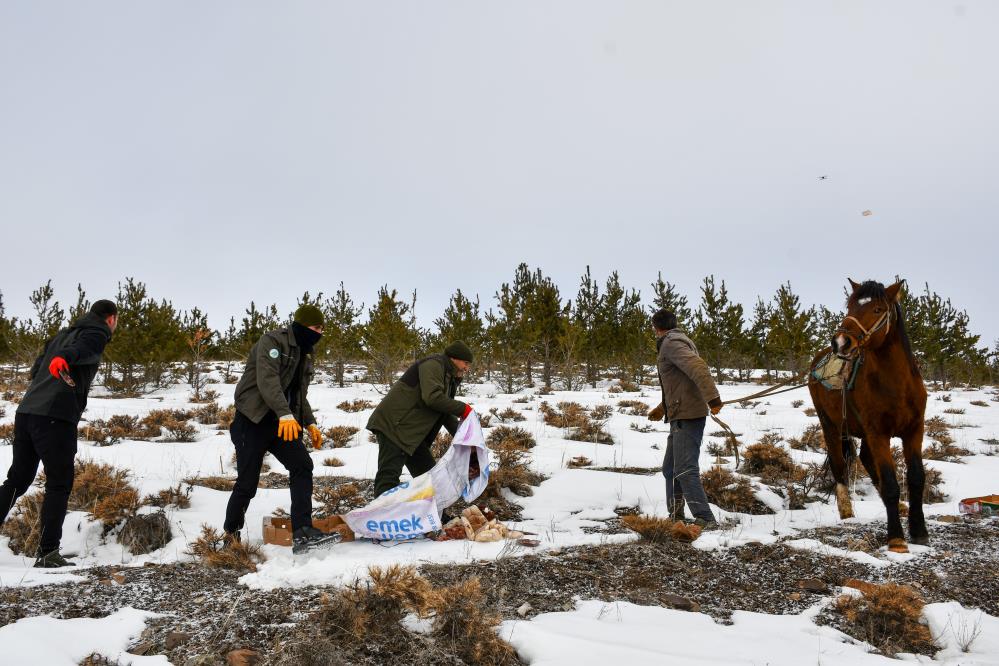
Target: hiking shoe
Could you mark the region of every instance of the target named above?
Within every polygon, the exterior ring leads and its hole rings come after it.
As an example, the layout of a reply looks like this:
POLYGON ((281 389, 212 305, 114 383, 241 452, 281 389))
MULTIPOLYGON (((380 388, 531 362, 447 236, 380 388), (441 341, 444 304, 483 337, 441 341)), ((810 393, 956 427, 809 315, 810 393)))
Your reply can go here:
POLYGON ((704 531, 718 530, 720 527, 719 523, 714 520, 705 520, 701 518, 698 518, 693 521, 693 524, 700 527, 704 531))
POLYGON ((326 533, 312 526, 306 526, 298 529, 293 533, 293 553, 297 554, 320 548, 330 547, 341 541, 342 537, 338 532, 326 533))
POLYGON ((71 566, 76 566, 76 563, 70 561, 60 553, 58 548, 47 553, 39 553, 34 564, 34 568, 57 568, 71 566))

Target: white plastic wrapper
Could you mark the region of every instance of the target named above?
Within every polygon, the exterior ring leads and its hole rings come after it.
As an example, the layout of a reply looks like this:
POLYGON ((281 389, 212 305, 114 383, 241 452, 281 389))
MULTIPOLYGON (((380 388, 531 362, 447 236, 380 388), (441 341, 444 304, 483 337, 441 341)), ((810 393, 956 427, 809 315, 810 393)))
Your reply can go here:
POLYGON ((399 541, 422 537, 426 533, 441 530, 440 512, 461 498, 470 503, 484 491, 488 483, 490 460, 490 452, 486 446, 478 415, 473 412, 460 425, 448 450, 430 471, 383 493, 364 508, 353 510, 344 516, 345 521, 357 537, 390 541, 399 541), (479 475, 469 481, 469 467, 473 451, 477 456, 479 475))

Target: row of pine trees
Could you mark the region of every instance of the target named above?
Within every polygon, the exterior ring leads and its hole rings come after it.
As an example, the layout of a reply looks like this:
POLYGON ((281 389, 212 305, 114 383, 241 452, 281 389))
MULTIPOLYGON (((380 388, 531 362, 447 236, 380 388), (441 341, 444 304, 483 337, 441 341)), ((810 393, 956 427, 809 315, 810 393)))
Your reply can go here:
MULTIPOLYGON (((789 282, 781 285, 767 301, 759 297, 750 310, 730 299, 725 282, 708 275, 692 301, 659 275, 646 292, 623 286, 616 271, 599 282, 586 267, 575 294, 566 296, 542 270, 519 265, 510 282, 503 283, 486 305, 458 290, 430 327, 421 326, 415 317, 416 293, 405 296, 384 285, 369 305, 356 301, 342 283, 331 293, 303 294, 295 304, 313 303, 326 314, 326 332, 316 351, 317 362, 343 386, 349 365, 365 368, 365 380, 386 385, 412 360, 462 338, 477 353, 476 373, 510 393, 532 385, 572 390, 610 376, 636 383, 649 380, 656 352, 650 326, 651 314, 662 307, 672 310, 720 378, 747 379, 754 369, 797 372, 806 368, 813 354, 827 345, 844 312, 824 306, 805 307, 789 282)), ((200 391, 206 362, 221 363, 226 374, 237 374, 253 343, 265 332, 283 325, 291 318, 275 305, 260 306, 252 301, 239 319, 231 317, 225 330, 212 330, 202 309, 179 311, 169 300, 150 296, 144 283, 127 277, 117 291, 121 322, 106 356, 105 386, 124 395, 137 395, 184 378, 200 391)), ((999 372, 999 340, 992 351, 979 345, 979 336, 971 334, 967 313, 924 285, 922 292, 905 291, 902 304, 912 345, 927 379, 941 382, 992 383, 999 372)), ((49 337, 89 309, 87 294, 79 285, 76 303, 67 309, 56 301, 51 281, 31 293, 32 318, 7 318, 0 293, 0 360, 14 375, 28 367, 49 337)))

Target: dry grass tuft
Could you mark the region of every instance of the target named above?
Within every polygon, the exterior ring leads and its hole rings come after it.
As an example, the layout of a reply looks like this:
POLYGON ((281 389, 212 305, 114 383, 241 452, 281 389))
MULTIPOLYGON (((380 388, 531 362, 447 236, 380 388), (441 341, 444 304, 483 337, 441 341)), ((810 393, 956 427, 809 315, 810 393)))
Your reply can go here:
POLYGON ((141 515, 134 515, 127 518, 117 537, 118 543, 126 547, 132 555, 146 554, 164 547, 172 540, 172 532, 170 522, 163 510, 151 514, 141 515))
POLYGON ((23 495, 0 529, 0 534, 9 538, 8 546, 13 553, 34 556, 37 552, 41 536, 40 514, 44 495, 41 491, 23 495))
POLYGON ((618 410, 620 413, 624 413, 635 416, 639 416, 646 417, 651 408, 647 403, 637 400, 630 400, 622 400, 617 403, 618 410))
POLYGON ((177 485, 160 491, 154 495, 147 496, 142 502, 146 505, 162 508, 173 507, 180 509, 186 509, 190 507, 190 496, 193 489, 189 484, 185 491, 179 482, 177 485))
POLYGON ((814 424, 807 427, 800 437, 788 439, 788 444, 792 449, 801 450, 808 450, 820 452, 825 450, 825 443, 821 425, 814 424))
POLYGON ((336 457, 326 457, 322 462, 323 466, 330 467, 340 467, 344 466, 344 462, 340 459, 336 457))
POLYGON ((759 515, 772 514, 771 510, 756 498, 749 480, 744 477, 736 475, 724 467, 715 466, 701 474, 702 484, 709 501, 727 511, 759 515))
POLYGON ((448 432, 444 431, 439 433, 431 446, 431 453, 435 460, 439 460, 446 452, 452 443, 453 437, 448 432))
POLYGON ((189 477, 184 479, 184 483, 194 486, 200 486, 219 491, 231 491, 235 485, 236 479, 222 476, 213 475, 204 477, 189 477))
POLYGON ((351 426, 339 425, 328 428, 324 433, 324 444, 329 443, 328 448, 342 448, 347 447, 353 437, 359 432, 359 428, 351 426))
POLYGON ((488 413, 502 423, 521 422, 525 421, 527 419, 520 412, 510 407, 500 411, 494 408, 488 413))
POLYGON ((569 468, 581 468, 586 467, 592 464, 592 460, 584 456, 577 456, 571 459, 570 459, 566 466, 569 468))
POLYGON ((434 611, 433 634, 438 642, 448 644, 452 652, 469 664, 489 664, 499 666, 516 662, 516 654, 512 646, 500 638, 496 631, 501 619, 499 615, 486 610, 487 603, 478 578, 472 578, 437 591, 437 603, 434 611))
POLYGON ((886 655, 893 655, 902 652, 932 655, 936 649, 928 628, 920 620, 925 603, 916 591, 907 586, 889 583, 884 585, 862 584, 863 597, 840 596, 834 604, 833 609, 842 615, 848 625, 848 633, 869 643, 886 655))
POLYGON ((0 425, 0 445, 11 445, 13 444, 15 428, 13 423, 0 425))
POLYGON ((769 433, 762 437, 760 441, 746 448, 743 452, 742 472, 760 476, 765 483, 778 483, 792 476, 796 466, 787 451, 776 443, 780 441, 779 436, 769 433))
POLYGON ((701 528, 695 525, 685 523, 681 521, 675 521, 665 518, 643 515, 626 515, 621 519, 624 526, 640 534, 643 539, 655 543, 663 543, 675 540, 688 543, 697 539, 701 533, 701 528))
POLYGON ((373 402, 363 399, 356 399, 352 401, 344 401, 338 404, 337 408, 345 412, 354 413, 375 407, 373 402))
MULTIPOLYGON (((507 488, 519 496, 524 497, 533 495, 532 486, 536 486, 544 480, 543 476, 531 470, 528 464, 527 448, 525 448, 523 438, 516 436, 512 437, 499 437, 495 443, 489 441, 489 447, 494 455, 494 462, 497 466, 490 474, 489 481, 486 489, 483 493, 485 497, 502 497, 501 488, 507 488)), ((530 445, 534 446, 534 440, 530 437, 530 445)), ((518 427, 510 430, 520 430, 518 427)))
POLYGON ((202 525, 202 533, 196 540, 189 544, 187 554, 194 556, 204 565, 211 568, 220 568, 251 572, 256 571, 257 564, 264 561, 264 557, 258 545, 252 545, 241 542, 227 542, 224 535, 209 525, 202 525))

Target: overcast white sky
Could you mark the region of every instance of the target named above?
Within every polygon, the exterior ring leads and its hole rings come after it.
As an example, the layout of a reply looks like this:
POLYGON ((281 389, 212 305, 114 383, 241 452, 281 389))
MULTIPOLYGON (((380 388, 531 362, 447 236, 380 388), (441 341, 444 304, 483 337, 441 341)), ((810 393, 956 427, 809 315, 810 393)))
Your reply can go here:
POLYGON ((788 279, 807 301, 840 305, 845 278, 890 280, 896 273, 954 298, 990 346, 999 333, 995 301, 999 155, 999 2, 744 1, 316 2, 268 1, 61 2, 6 0, 0 6, 0 286, 10 314, 27 315, 29 291, 51 277, 62 299, 72 301, 77 281, 95 298, 113 294, 118 280, 132 274, 183 309, 199 304, 219 327, 252 299, 290 310, 301 291, 332 291, 342 279, 355 297, 369 304, 380 284, 418 292, 421 324, 429 327, 455 288, 482 295, 484 305, 521 260, 543 268, 572 296, 587 263, 601 280, 616 267, 627 285, 647 289, 659 270, 695 299, 702 276, 713 272, 747 308, 788 279))

